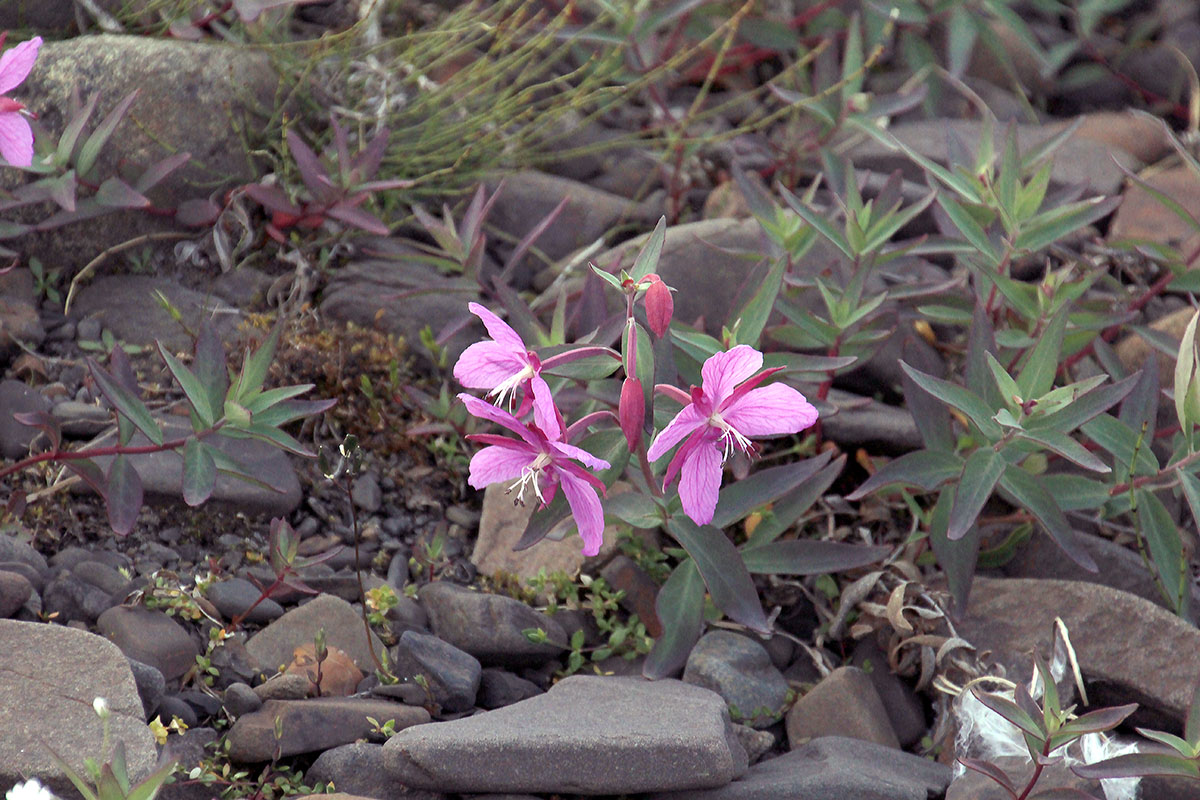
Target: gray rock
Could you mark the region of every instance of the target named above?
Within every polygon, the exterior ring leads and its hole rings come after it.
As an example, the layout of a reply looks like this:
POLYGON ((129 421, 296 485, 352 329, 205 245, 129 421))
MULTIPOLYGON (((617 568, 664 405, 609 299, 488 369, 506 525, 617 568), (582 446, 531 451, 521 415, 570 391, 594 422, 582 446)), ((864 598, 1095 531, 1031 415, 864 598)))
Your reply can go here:
POLYGON ((99 588, 83 582, 68 572, 61 572, 43 589, 42 598, 45 612, 57 615, 56 619, 64 623, 73 620, 93 624, 107 610, 112 606, 111 596, 99 588))
POLYGON ((353 795, 380 800, 439 800, 443 795, 416 790, 410 790, 390 779, 384 769, 382 745, 370 743, 353 743, 332 748, 322 753, 305 773, 305 784, 312 785, 321 782, 332 783, 338 791, 353 795))
POLYGON ((45 748, 36 744, 46 740, 73 769, 83 774, 85 759, 110 756, 99 752, 103 725, 91 706, 96 695, 104 696, 110 709, 111 741, 124 743, 130 779, 138 782, 154 769, 157 755, 153 738, 145 723, 144 711, 128 661, 113 644, 94 634, 58 625, 0 620, 0 717, 4 721, 0 744, 0 785, 7 786, 34 776, 62 797, 75 796, 73 786, 45 748))
MULTIPOLYGON (((988 777, 972 770, 966 770, 952 780, 946 791, 946 800, 1011 800, 1011 796, 1004 788, 988 777)), ((1099 781, 1083 779, 1073 773, 1070 768, 1060 762, 1047 765, 1040 774, 1034 793, 1040 789, 1063 788, 1083 792, 1077 797, 1105 797, 1099 781)), ((1011 757, 997 757, 990 760, 1006 773, 1019 790, 1026 785, 1034 768, 1029 758, 1011 757)), ((1169 797, 1173 800, 1184 800, 1176 795, 1148 795, 1139 792, 1139 797, 1169 797)))
MULTIPOLYGON (((49 412, 52 404, 40 392, 20 381, 5 379, 0 381, 0 454, 3 458, 16 460, 28 455, 30 443, 41 433, 38 429, 18 423, 13 417, 13 413, 49 412)), ((0 549, 0 558, 11 561, 4 554, 0 549)), ((43 559, 41 569, 45 570, 45 563, 43 559)))
MULTIPOLYGON (((755 765, 741 778, 717 790, 688 792, 688 800, 777 800, 781 798, 801 798, 808 800, 922 800, 940 796, 951 780, 951 769, 944 765, 887 747, 855 739, 825 736, 789 753, 755 765)), ((677 792, 651 795, 650 800, 677 800, 683 797, 677 792)))
POLYGON ((19 343, 35 348, 43 342, 46 337, 36 305, 30 300, 12 296, 0 290, 0 364, 4 364, 22 351, 19 343))
POLYGON ((649 682, 641 679, 571 676, 559 682, 547 693, 486 714, 405 730, 384 744, 385 765, 392 778, 412 787, 438 791, 615 794, 656 791, 683 791, 722 786, 746 772, 747 757, 733 730, 724 701, 709 691, 673 680, 649 682))
POLYGON ((871 680, 881 700, 901 747, 906 748, 916 744, 927 731, 924 706, 911 687, 890 670, 886 654, 881 651, 874 641, 863 639, 855 648, 851 658, 851 664, 863 670, 871 680))
POLYGON ((883 704, 870 679, 862 670, 854 667, 842 667, 833 671, 810 691, 798 699, 786 715, 786 728, 791 749, 798 749, 811 739, 833 736, 854 738, 897 749, 900 745, 883 704))
POLYGON ((72 400, 68 400, 54 404, 51 414, 59 422, 64 437, 88 438, 101 434, 113 424, 112 412, 104 407, 72 400))
POLYGON ((104 612, 96 621, 97 631, 118 646, 128 657, 157 668, 167 681, 175 682, 195 665, 201 649, 180 624, 163 612, 142 607, 116 606, 104 612))
POLYGON ((99 589, 108 595, 112 595, 122 590, 128 582, 128 578, 123 575, 113 567, 98 561, 84 561, 72 567, 71 572, 78 579, 99 589))
POLYGON ((566 635, 555 620, 510 597, 480 592, 442 581, 428 584, 421 588, 418 596, 429 615, 431 629, 439 637, 490 665, 517 666, 542 664, 558 656, 561 651, 560 646, 533 643, 524 635, 523 630, 540 628, 548 634, 549 640, 560 645, 566 642, 566 635))
POLYGON ((283 733, 278 745, 283 756, 322 751, 369 736, 374 726, 366 718, 375 718, 381 725, 393 719, 397 730, 429 722, 429 714, 423 709, 382 700, 342 698, 316 698, 305 700, 274 700, 266 702, 261 709, 238 718, 228 733, 229 759, 239 763, 268 761, 273 758, 277 743, 274 733, 278 724, 283 733))
POLYGON ((252 690, 262 701, 277 700, 298 700, 307 698, 314 683, 306 675, 295 673, 284 673, 272 677, 252 690))
MULTIPOLYGON (((20 95, 53 140, 57 140, 69 122, 72 94, 85 98, 97 93, 100 98, 91 119, 95 125, 135 88, 139 94, 99 156, 95 176, 132 175, 167 156, 186 150, 192 159, 147 194, 158 208, 176 208, 182 201, 204 198, 217 187, 256 179, 238 132, 240 126, 261 124, 253 109, 273 109, 278 78, 266 53, 259 50, 209 42, 188 42, 172 38, 104 34, 45 42, 20 95)), ((24 235, 13 244, 26 258, 38 257, 46 264, 61 268, 68 279, 100 250, 144 234, 175 227, 170 217, 131 210, 24 235)), ((150 315, 158 309, 149 301, 140 311, 150 315)), ((33 220, 47 217, 45 208, 32 214, 33 220)), ((11 189, 18 179, 10 176, 5 187, 11 189)))
POLYGON ((409 631, 402 634, 396 649, 394 673, 405 681, 425 681, 434 702, 446 713, 455 713, 470 710, 475 704, 480 683, 482 670, 479 661, 469 654, 435 636, 409 631))
POLYGON ((734 729, 739 741, 747 753, 749 764, 754 764, 775 747, 777 740, 776 736, 771 732, 766 730, 760 730, 741 724, 735 724, 734 729))
POLYGON ((716 692, 731 706, 731 715, 735 721, 757 728, 769 727, 780 719, 787 701, 788 685, 781 672, 773 665, 765 648, 756 641, 737 633, 719 630, 705 634, 692 649, 684 669, 683 680, 716 692))
MULTIPOLYGON (((286 516, 298 507, 301 497, 299 481, 287 456, 277 447, 251 439, 234 439, 218 435, 207 438, 208 442, 244 466, 250 474, 274 489, 269 489, 219 473, 209 502, 217 507, 241 513, 286 516)), ((182 456, 176 452, 163 451, 129 456, 140 476, 147 501, 182 502, 182 456)), ((190 425, 176 418, 159 418, 166 439, 185 436, 192 431, 190 425)), ((94 446, 113 445, 114 439, 111 433, 90 442, 94 446)), ((146 446, 150 441, 139 432, 131 438, 130 446, 146 446)), ((101 469, 107 470, 111 457, 97 457, 93 459, 101 469)))
MULTIPOLYGON (((0 572, 8 572, 17 574, 22 576, 28 581, 35 591, 40 593, 45 583, 43 572, 38 570, 26 563, 18 561, 0 561, 0 572)), ((0 549, 4 548, 4 540, 0 538, 0 549)))
POLYGON ((251 687, 241 682, 235 682, 226 687, 223 694, 223 701, 225 709, 235 718, 258 710, 263 706, 263 701, 251 687))
POLYGON ((354 481, 352 489, 352 499, 357 507, 369 513, 374 513, 382 507, 382 492, 377 477, 372 473, 368 472, 360 476, 354 481))
POLYGON ((486 668, 482 672, 476 703, 482 708, 489 709, 501 708, 544 693, 542 689, 535 684, 506 670, 495 668, 486 668))
POLYGON ((199 723, 198 715, 191 705, 176 695, 165 695, 160 701, 158 713, 165 723, 177 718, 189 728, 196 727, 199 723))
POLYGON ((1179 654, 1200 651, 1200 630, 1147 600, 1100 584, 1058 580, 977 578, 973 584, 967 613, 958 624, 958 634, 981 650, 990 650, 998 656, 1011 653, 1028 670, 1030 652, 1036 650, 1048 659, 1055 617, 1061 617, 1068 628, 1092 704, 1097 707, 1136 702, 1141 706, 1130 719, 1131 724, 1163 730, 1181 730, 1191 699, 1196 665, 1179 654))
POLYGON ((164 674, 154 666, 129 658, 129 663, 142 704, 147 721, 153 718, 165 693, 166 684, 164 674))
POLYGON ((296 646, 313 642, 318 631, 324 628, 327 645, 336 647, 344 651, 352 658, 359 669, 369 672, 375 668, 371 652, 382 653, 383 645, 372 631, 368 637, 361 617, 346 601, 324 593, 303 605, 289 611, 246 641, 247 653, 266 669, 274 670, 291 663, 296 646))
POLYGON ((15 572, 0 570, 0 618, 7 618, 13 616, 29 599, 35 590, 26 577, 15 572))
POLYGON ((209 585, 205 595, 210 602, 228 619, 234 619, 253 607, 249 614, 243 620, 253 624, 266 624, 284 615, 284 608, 268 597, 255 605, 262 593, 260 589, 246 579, 233 577, 209 585))

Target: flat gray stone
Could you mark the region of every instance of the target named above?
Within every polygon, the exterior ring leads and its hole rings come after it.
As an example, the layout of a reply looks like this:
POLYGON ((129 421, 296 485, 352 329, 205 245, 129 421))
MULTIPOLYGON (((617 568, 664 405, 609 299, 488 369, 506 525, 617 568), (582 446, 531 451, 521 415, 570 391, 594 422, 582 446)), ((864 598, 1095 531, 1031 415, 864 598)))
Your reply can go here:
POLYGON ((241 318, 241 313, 218 298, 184 287, 168 278, 140 275, 113 275, 99 278, 81 289, 71 311, 72 317, 78 319, 94 319, 110 331, 119 342, 151 347, 160 342, 173 353, 192 352, 192 340, 185 329, 155 299, 157 292, 161 292, 181 314, 185 325, 192 331, 199 331, 206 320, 212 320, 223 342, 228 342, 241 318))
POLYGON ((118 646, 128 657, 158 669, 167 681, 176 681, 196 664, 195 657, 201 653, 197 644, 180 624, 164 612, 139 606, 113 606, 100 615, 96 622, 98 632, 118 646))
MULTIPOLYGON (((939 763, 884 746, 849 738, 826 737, 813 741, 801 748, 753 766, 744 776, 722 788, 686 793, 688 800, 906 800, 927 800, 941 795, 951 780, 951 769, 939 763)), ((681 800, 685 795, 678 793, 652 794, 649 800, 681 800)))
POLYGON ((323 752, 304 773, 306 785, 313 785, 318 782, 332 783, 340 792, 378 800, 438 800, 444 795, 416 790, 410 790, 390 780, 383 766, 382 744, 360 742, 336 747, 323 752))
POLYGON ((781 672, 773 665, 766 650, 760 643, 738 633, 717 630, 704 635, 692 649, 683 673, 683 681, 717 692, 731 706, 731 714, 736 721, 757 728, 765 728, 778 721, 784 712, 789 687, 781 672))
POLYGON ((325 629, 327 645, 342 649, 352 658, 359 669, 370 673, 375 667, 371 652, 373 646, 375 654, 382 654, 384 647, 373 631, 368 639, 361 616, 346 601, 331 595, 320 595, 307 603, 289 611, 246 641, 246 650, 264 669, 275 670, 292 662, 296 646, 313 643, 317 630, 325 629))
MULTIPOLYGON (((395 648, 395 674, 405 682, 422 680, 428 688, 428 696, 443 712, 452 713, 468 711, 474 707, 481 680, 481 664, 473 656, 435 636, 406 630, 395 648)), ((422 695, 427 694, 422 686, 422 695)))
POLYGON ((21 424, 13 418, 13 414, 39 411, 50 412, 51 402, 34 388, 20 381, 9 379, 0 380, 0 457, 15 460, 29 455, 29 445, 39 433, 39 429, 21 424))
POLYGON ((431 629, 440 638, 489 665, 514 666, 542 664, 562 654, 561 646, 531 643, 523 634, 522 630, 539 628, 547 632, 550 642, 566 644, 566 634, 555 620, 510 597, 482 592, 446 582, 434 582, 421 587, 419 600, 428 613, 431 629))
POLYGON ((791 749, 797 749, 810 740, 824 737, 835 736, 859 739, 896 749, 900 746, 889 717, 871 680, 861 669, 854 667, 842 667, 833 671, 807 693, 798 699, 788 712, 785 719, 787 733, 791 749))
POLYGON ((722 786, 747 771, 747 757, 734 731, 724 701, 715 693, 674 680, 648 681, 637 678, 608 678, 574 675, 559 682, 545 694, 496 710, 467 718, 411 728, 394 736, 384 745, 385 765, 392 778, 411 787, 444 792, 509 792, 603 794, 690 790, 722 786))
POLYGON ((127 659, 114 644, 97 635, 67 627, 41 623, 0 620, 0 771, 0 786, 9 787, 18 781, 36 777, 62 797, 75 797, 75 790, 43 744, 51 746, 75 771, 83 772, 85 758, 109 757, 99 752, 103 727, 91 704, 98 695, 106 698, 111 712, 110 727, 112 741, 124 742, 130 780, 139 781, 154 769, 157 755, 154 740, 144 720, 144 709, 127 659))

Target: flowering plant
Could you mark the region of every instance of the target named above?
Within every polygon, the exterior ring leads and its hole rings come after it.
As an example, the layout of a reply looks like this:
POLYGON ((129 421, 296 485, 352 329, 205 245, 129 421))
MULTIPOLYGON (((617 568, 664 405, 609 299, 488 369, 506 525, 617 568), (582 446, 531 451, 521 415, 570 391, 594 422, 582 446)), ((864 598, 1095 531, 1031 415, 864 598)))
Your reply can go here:
MULTIPOLYGON (((797 364, 772 363, 748 341, 722 343, 673 323, 672 289, 654 272, 666 233, 662 220, 629 270, 616 275, 594 268, 596 275, 625 298, 624 311, 572 345, 564 343, 561 303, 551 335, 541 330, 533 314, 502 294, 514 323, 525 329, 525 336, 483 305, 472 303, 468 309, 483 322, 489 338, 467 347, 453 369, 462 386, 483 391, 495 406, 468 393, 458 394, 470 415, 497 424, 517 437, 478 432, 466 438, 484 446, 471 459, 468 483, 477 490, 501 481, 518 504, 536 501, 538 508, 517 547, 530 547, 570 517, 582 538, 585 556, 600 553, 606 516, 640 528, 664 527, 685 553, 659 594, 657 610, 665 628, 644 668, 649 677, 667 676, 680 668, 703 627, 705 589, 718 609, 735 622, 764 635, 772 632, 751 573, 817 574, 862 566, 883 558, 888 549, 782 537, 839 473, 845 458, 832 461, 830 453, 758 471, 723 489, 723 467, 733 459, 757 459, 762 448, 753 438, 798 434, 816 424, 818 411, 798 389, 784 382, 797 364), (720 530, 775 502, 782 513, 758 529, 740 549, 720 530), (699 379, 687 392, 677 386, 674 372, 699 379), (610 494, 606 490, 622 477, 635 491, 610 494), (680 357, 663 359, 674 343, 680 357), (540 352, 526 343, 533 338, 543 345, 540 352)), ((762 329, 755 321, 775 298, 761 293, 732 322, 732 330, 762 329)))

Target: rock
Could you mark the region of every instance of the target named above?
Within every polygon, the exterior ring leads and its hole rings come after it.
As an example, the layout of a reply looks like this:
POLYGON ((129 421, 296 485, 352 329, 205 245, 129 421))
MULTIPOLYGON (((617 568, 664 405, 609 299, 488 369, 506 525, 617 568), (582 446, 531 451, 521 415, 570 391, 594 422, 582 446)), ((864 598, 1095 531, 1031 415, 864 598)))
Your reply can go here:
MULTIPOLYGON (((944 765, 888 747, 856 739, 832 736, 817 739, 784 755, 764 761, 750 768, 744 776, 722 788, 687 793, 689 800, 775 800, 780 797, 808 800, 922 800, 940 796, 951 780, 951 769, 944 765)), ((661 793, 650 796, 649 800, 675 800, 681 796, 676 793, 661 793)))
POLYGON ((158 711, 160 717, 165 723, 178 718, 187 728, 195 728, 199 723, 198 715, 191 705, 178 696, 168 694, 161 699, 158 711))
POLYGON ((64 623, 74 620, 91 624, 95 623, 101 615, 113 605, 110 594, 90 584, 84 583, 69 572, 60 572, 43 590, 42 597, 45 613, 55 614, 58 621, 64 623))
POLYGON ((318 696, 348 696, 356 693, 357 687, 364 677, 363 672, 358 669, 351 658, 343 651, 336 647, 327 645, 324 659, 318 664, 316 657, 315 643, 310 642, 301 645, 295 649, 293 660, 284 671, 284 675, 295 674, 304 676, 318 696))
MULTIPOLYGON (((1116 195, 1124 181, 1124 175, 1113 162, 1114 158, 1131 170, 1137 171, 1143 165, 1136 158, 1112 145, 1084 138, 1076 134, 1055 152, 1051 176, 1051 186, 1085 184, 1093 194, 1116 195)), ((890 128, 891 135, 925 157, 945 165, 951 151, 948 138, 956 136, 972 153, 982 138, 982 123, 976 120, 956 119, 936 119, 905 123, 890 128)), ((846 153, 857 168, 889 173, 898 168, 908 180, 923 181, 923 169, 901 151, 869 138, 846 153)), ((1015 125, 1019 148, 1024 154, 1060 132, 1053 126, 1015 125)), ((1004 127, 997 126, 995 133, 995 145, 999 153, 1003 148, 1004 127)))
POLYGON ((37 307, 32 302, 0 293, 0 364, 5 364, 22 351, 19 343, 35 348, 43 342, 46 336, 37 307))
MULTIPOLYGON (((1081 115, 1082 121, 1075 134, 1077 138, 1090 140, 1131 154, 1143 164, 1154 164, 1173 150, 1167 130, 1157 121, 1144 114, 1130 110, 1122 111, 1096 111, 1081 115)), ((1046 126, 1056 134, 1074 122, 1065 121, 1060 123, 1050 123, 1046 126)))
POLYGON ((406 630, 396 647, 394 674, 406 681, 419 685, 423 680, 422 692, 445 713, 455 713, 469 710, 474 706, 480 683, 482 670, 479 661, 469 654, 436 636, 406 630))
POLYGON ((776 736, 769 731, 756 729, 743 724, 735 724, 734 729, 739 741, 747 753, 749 763, 753 765, 776 746, 776 736))
POLYGON ((241 315, 237 310, 209 294, 185 288, 174 281, 161 277, 138 275, 112 275, 98 278, 80 290, 71 311, 73 318, 95 320, 120 342, 153 348, 157 341, 174 354, 193 351, 193 342, 187 331, 199 331, 206 321, 211 321, 222 341, 227 342, 234 338, 241 315), (181 325, 154 298, 160 291, 182 315, 181 325))
POLYGON ((20 574, 10 571, 0 570, 0 618, 7 618, 13 616, 26 602, 35 591, 27 578, 20 574))
POLYGON ((909 685, 890 670, 886 654, 871 639, 863 639, 856 645, 851 657, 851 664, 861 669, 869 677, 881 700, 901 747, 905 748, 915 745, 926 734, 928 727, 922 702, 909 685))
POLYGON ((180 624, 163 612, 142 607, 115 606, 102 613, 96 622, 97 631, 115 644, 130 658, 152 666, 159 670, 167 681, 175 682, 196 664, 196 656, 200 654, 200 648, 180 624))
MULTIPOLYGON (((946 791, 945 800, 1011 800, 1011 796, 1004 788, 988 777, 969 769, 953 779, 946 791)), ((1088 780, 1078 777, 1062 762, 1052 764, 1044 768, 1037 782, 1034 795, 1040 790, 1064 788, 1084 792, 1079 797, 1104 797, 1099 780, 1088 780)), ((1002 769, 1019 790, 1027 784, 1032 772, 1032 762, 1027 758, 1007 756, 988 759, 1002 769)))
POLYGON ((331 595, 320 595, 309 602, 289 611, 246 641, 246 651, 266 669, 282 668, 292 660, 295 648, 303 644, 313 642, 318 630, 324 628, 327 645, 336 646, 350 655, 358 668, 367 671, 375 669, 372 652, 381 653, 383 645, 372 631, 368 637, 361 617, 346 601, 331 595))
POLYGON ((352 499, 357 507, 368 513, 377 512, 382 506, 382 491, 376 476, 371 473, 365 473, 354 481, 352 489, 352 499))
POLYGON ((968 611, 958 624, 958 634, 981 650, 991 650, 997 654, 1017 654, 1028 670, 1029 653, 1036 650, 1048 658, 1055 617, 1061 617, 1068 628, 1092 705, 1099 707, 1136 702, 1140 704, 1129 724, 1164 730, 1181 730, 1195 679, 1195 665, 1178 655, 1200 649, 1200 630, 1147 600, 1098 584, 1058 580, 977 578, 972 588, 968 611))
MULTIPOLYGON (((188 151, 193 158, 147 194, 158 209, 173 209, 183 201, 204 198, 213 188, 256 179, 238 132, 240 125, 261 125, 250 109, 273 109, 278 80, 266 52, 257 49, 160 37, 100 34, 45 43, 20 95, 54 142, 69 123, 72 93, 84 98, 100 94, 90 124, 96 126, 135 88, 139 94, 101 153, 91 177, 98 181, 117 174, 129 176, 175 153, 188 151)), ((63 269, 64 277, 70 277, 99 251, 141 235, 175 227, 170 217, 134 210, 64 225, 11 240, 23 255, 63 269)), ((154 313, 154 303, 146 303, 141 312, 154 313)), ((49 216, 44 211, 32 215, 33 220, 49 216)))
POLYGON ((663 628, 656 609, 656 602, 659 588, 652 578, 627 555, 617 554, 601 571, 601 576, 613 589, 626 592, 624 596, 619 602, 622 608, 638 617, 645 624, 648 635, 656 638, 662 636, 663 628))
POLYGON ((426 584, 420 589, 418 597, 428 614, 432 631, 440 638, 489 665, 518 666, 542 664, 558 656, 567 637, 555 619, 512 598, 468 589, 445 581, 426 584), (534 644, 521 631, 539 628, 547 633, 550 644, 534 644))
POLYGON ((704 635, 693 648, 687 660, 683 675, 683 681, 714 691, 722 697, 730 707, 731 717, 737 722, 756 728, 766 728, 779 720, 786 705, 788 685, 782 674, 772 663, 768 654, 762 645, 746 636, 730 631, 717 630, 704 635))
MULTIPOLYGON (((215 434, 207 439, 209 443, 240 463, 256 478, 274 489, 267 488, 223 474, 218 474, 212 496, 208 502, 216 507, 252 515, 287 516, 299 506, 301 495, 299 481, 287 456, 277 447, 252 439, 234 439, 215 434)), ((177 452, 163 451, 129 456, 142 481, 146 500, 182 502, 182 456, 177 452)), ((186 436, 192 432, 190 424, 173 418, 159 418, 165 439, 186 436)), ((92 441, 89 446, 104 446, 114 444, 114 436, 110 433, 92 441)), ((130 446, 146 446, 150 441, 139 431, 131 439, 130 446)), ((113 458, 98 455, 93 460, 102 470, 107 470, 113 458)), ((81 486, 80 491, 91 491, 81 486)))
POLYGON ((44 740, 75 770, 83 774, 85 758, 108 757, 99 752, 103 725, 91 706, 96 695, 103 695, 110 709, 111 741, 124 743, 130 780, 137 782, 154 770, 157 756, 154 740, 144 720, 144 711, 128 661, 113 644, 94 634, 57 625, 0 619, 0 719, 4 720, 0 744, 0 785, 10 786, 18 781, 36 777, 62 797, 74 796, 74 787, 53 760, 49 750, 36 744, 44 740))
POLYGON ((341 698, 317 698, 305 700, 273 700, 266 702, 260 710, 241 716, 228 732, 229 758, 238 763, 259 762, 272 760, 277 744, 283 757, 304 753, 322 751, 367 737, 373 728, 367 717, 375 718, 381 725, 393 719, 397 730, 429 722, 429 714, 423 709, 382 700, 341 698), (282 738, 276 741, 274 733, 277 725, 281 726, 282 738))
POLYGON ((256 659, 247 652, 244 642, 238 638, 228 638, 210 651, 211 665, 219 671, 215 681, 215 688, 224 688, 235 682, 250 683, 261 676, 263 669, 256 659))
POLYGON ((153 718, 165 693, 166 683, 163 673, 155 667, 130 658, 128 660, 143 707, 146 721, 153 718))
POLYGON ((265 624, 281 617, 285 610, 274 600, 267 598, 256 604, 263 592, 248 580, 236 577, 231 577, 224 580, 209 584, 204 596, 228 619, 234 619, 252 609, 243 621, 258 625, 265 624))
MULTIPOLYGON (((25 578, 30 584, 34 591, 40 593, 45 583, 42 572, 26 563, 18 561, 0 561, 0 572, 8 572, 17 574, 25 578)), ((0 550, 4 549, 5 539, 0 536, 0 550)), ((32 550, 35 555, 41 555, 32 550)))
MULTIPOLYGON (((520 539, 535 509, 532 505, 514 505, 511 495, 506 494, 507 484, 495 484, 485 488, 478 538, 470 559, 482 575, 491 577, 502 573, 514 576, 524 581, 536 576, 543 568, 548 575, 559 571, 573 576, 580 570, 585 561, 578 536, 572 535, 559 540, 544 539, 528 549, 517 552, 512 549, 520 539)), ((606 526, 600 557, 610 554, 615 549, 616 526, 606 526)))
POLYGON ((481 708, 492 709, 504 707, 541 694, 543 690, 535 684, 505 670, 497 668, 487 668, 482 671, 476 702, 481 708))
MULTIPOLYGON (((1116 354, 1126 370, 1133 372, 1147 366, 1152 362, 1156 362, 1159 370, 1159 385, 1164 388, 1173 387, 1175 359, 1160 352, 1135 332, 1130 334, 1118 342, 1115 347, 1116 354)), ((1182 308, 1153 321, 1149 327, 1178 341, 1182 340, 1186 327, 1195 311, 1190 308, 1182 308)))
POLYGON ((274 700, 300 700, 309 696, 313 685, 307 676, 294 673, 286 673, 271 677, 261 684, 253 688, 254 694, 263 702, 274 700))
POLYGON ((797 750, 810 740, 832 736, 859 739, 899 750, 899 743, 883 704, 870 679, 862 670, 854 667, 842 667, 833 671, 796 702, 786 715, 786 728, 791 749, 797 750))
MULTIPOLYGON (((0 380, 0 456, 6 459, 16 460, 28 455, 30 445, 41 432, 36 428, 24 425, 18 422, 11 416, 15 413, 49 412, 51 407, 50 401, 37 391, 23 382, 9 379, 0 380)), ((41 569, 45 570, 45 564, 43 559, 41 569)))
POLYGON ((98 561, 83 561, 71 568, 72 575, 78 579, 99 589, 106 594, 111 596, 123 590, 129 582, 128 578, 120 573, 116 568, 98 561))
POLYGON ((832 390, 827 400, 835 406, 836 413, 821 416, 822 430, 830 439, 847 448, 865 446, 883 447, 892 452, 905 452, 923 447, 923 441, 912 415, 907 409, 884 404, 874 399, 860 396, 837 390, 832 390))
POLYGON ((578 675, 565 678, 544 694, 486 714, 405 730, 384 743, 385 766, 392 778, 412 787, 438 791, 615 794, 657 791, 684 791, 722 786, 747 771, 746 753, 736 738, 724 702, 712 692, 669 679, 651 682, 635 678, 606 678, 578 675))
POLYGON ((439 800, 443 795, 409 789, 390 779, 384 769, 382 745, 370 743, 353 743, 332 748, 322 753, 305 773, 305 783, 310 786, 320 782, 331 784, 341 791, 360 796, 380 800, 439 800))
MULTIPOLYGON (((1107 239, 1111 241, 1130 238, 1149 239, 1168 245, 1180 246, 1196 233, 1193 229, 1138 184, 1130 182, 1123 192, 1123 199, 1112 220, 1107 239)), ((1200 215, 1200 180, 1187 166, 1180 166, 1148 176, 1145 180, 1151 187, 1173 199, 1194 215, 1200 215)))
POLYGON ((255 691, 245 683, 235 682, 226 687, 223 694, 223 701, 224 707, 232 717, 236 718, 256 711, 262 707, 263 701, 255 691))

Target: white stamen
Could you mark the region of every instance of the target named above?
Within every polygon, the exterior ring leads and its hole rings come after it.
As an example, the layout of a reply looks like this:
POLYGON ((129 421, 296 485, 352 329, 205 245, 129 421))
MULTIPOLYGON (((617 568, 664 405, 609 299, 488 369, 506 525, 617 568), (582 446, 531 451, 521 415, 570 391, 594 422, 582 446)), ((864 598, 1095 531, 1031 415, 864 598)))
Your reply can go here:
POLYGON ((509 377, 487 393, 487 397, 495 397, 495 405, 503 407, 507 399, 511 411, 512 400, 515 400, 515 390, 527 380, 531 379, 536 374, 531 366, 527 365, 520 371, 509 377))
POLYGON ((709 424, 720 429, 724 446, 723 461, 728 460, 733 453, 735 446, 746 453, 751 450, 753 446, 752 442, 723 419, 718 412, 714 412, 708 419, 709 424))
POLYGON ((524 491, 528 485, 532 485, 532 491, 542 506, 545 502, 539 482, 540 473, 551 461, 550 455, 546 453, 541 453, 528 465, 522 471, 521 477, 507 489, 505 493, 511 493, 515 488, 518 492, 514 504, 524 505, 524 491))

